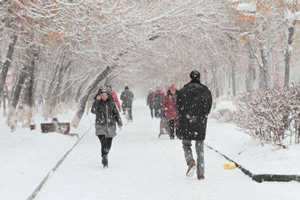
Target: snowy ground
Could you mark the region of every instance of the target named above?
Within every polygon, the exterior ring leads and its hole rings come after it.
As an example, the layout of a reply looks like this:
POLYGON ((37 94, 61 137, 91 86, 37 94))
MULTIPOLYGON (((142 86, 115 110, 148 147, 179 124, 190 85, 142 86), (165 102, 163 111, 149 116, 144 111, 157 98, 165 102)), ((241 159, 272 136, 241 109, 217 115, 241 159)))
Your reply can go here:
POLYGON ((288 149, 278 148, 280 147, 268 144, 263 145, 257 140, 255 140, 248 135, 240 131, 235 125, 226 123, 220 123, 212 119, 210 122, 209 131, 213 134, 208 134, 207 142, 211 146, 225 154, 235 161, 242 165, 255 174, 272 174, 295 175, 300 175, 300 161, 299 157, 300 153, 300 145, 293 145, 288 147, 288 149))
MULTIPOLYGON (((243 130, 239 129, 236 125, 228 123, 222 123, 211 119, 208 129, 207 143, 211 146, 225 154, 255 174, 273 174, 296 175, 300 175, 300 161, 299 157, 300 153, 300 145, 292 145, 285 149, 273 145, 267 144, 262 145, 259 141, 242 132, 243 130)), ((215 112, 222 109, 227 109, 233 111, 237 110, 236 109, 232 101, 224 99, 218 102, 215 112)))
MULTIPOLYGON (((77 138, 54 133, 48 134, 41 134, 40 131, 31 131, 27 129, 18 128, 15 132, 11 133, 10 129, 5 124, 5 120, 0 116, 0 199, 26 199, 33 191, 50 170, 69 148, 70 149, 77 140, 77 138)), ((87 125, 83 124, 78 131, 82 133, 90 128, 87 125)), ((36 122, 42 122, 41 117, 36 122)), ((88 122, 89 118, 84 119, 88 122)))
MULTIPOLYGON (((123 200, 141 199, 150 200, 180 200, 184 199, 195 200, 203 199, 207 200, 232 199, 254 200, 261 199, 284 200, 296 200, 298 196, 299 183, 264 183, 260 184, 254 182, 238 170, 227 171, 223 170, 224 159, 212 151, 205 149, 206 165, 206 179, 200 182, 195 178, 185 178, 185 172, 186 168, 181 147, 180 140, 170 141, 166 136, 158 140, 158 120, 151 120, 145 107, 141 105, 135 105, 134 114, 134 122, 127 124, 115 139, 109 159, 109 169, 102 169, 100 161, 100 146, 93 129, 87 134, 58 170, 49 180, 36 199, 43 200, 58 200, 62 199, 83 200, 123 200)), ((68 148, 74 144, 74 139, 59 135, 34 135, 19 132, 12 136, 10 133, 1 132, 0 161, 0 199, 26 199, 39 182, 56 163, 56 162, 68 148)), ((220 131, 229 128, 225 125, 210 120, 208 130, 210 135, 221 135, 220 131)), ((82 124, 81 131, 87 130, 91 123, 88 117, 82 124)), ((207 142, 215 140, 210 138, 207 142)), ((224 143, 231 140, 228 138, 224 143)))

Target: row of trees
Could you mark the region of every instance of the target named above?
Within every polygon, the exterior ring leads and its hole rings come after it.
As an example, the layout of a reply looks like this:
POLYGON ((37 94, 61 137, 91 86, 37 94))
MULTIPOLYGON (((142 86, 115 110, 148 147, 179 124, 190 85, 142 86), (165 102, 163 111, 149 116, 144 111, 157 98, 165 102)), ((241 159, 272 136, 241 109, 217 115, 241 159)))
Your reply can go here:
POLYGON ((65 107, 76 107, 78 111, 73 119, 73 126, 78 125, 86 104, 98 87, 106 79, 111 80, 116 88, 126 84, 139 87, 144 91, 153 86, 165 86, 174 82, 180 86, 187 81, 190 70, 197 69, 202 72, 202 80, 212 88, 215 97, 227 94, 235 95, 242 92, 273 87, 274 85, 287 86, 289 82, 290 66, 294 64, 292 47, 297 18, 297 3, 293 2, 258 0, 252 9, 240 9, 240 4, 236 5, 226 0, 174 0, 170 1, 150 0, 135 1, 131 0, 115 0, 111 1, 95 0, 50 0, 46 1, 34 0, 0 0, 0 7, 0 94, 9 93, 9 108, 8 123, 13 129, 16 125, 16 115, 19 104, 25 109, 30 122, 34 112, 40 103, 44 117, 52 117, 65 107), (15 78, 9 85, 7 77, 11 73, 15 78), (281 83, 281 78, 287 81, 281 83))
MULTIPOLYGON (((300 64, 298 58, 294 55, 299 45, 294 42, 297 35, 296 29, 300 19, 299 11, 300 5, 297 1, 290 1, 280 0, 270 1, 260 0, 256 2, 255 17, 251 20, 252 26, 246 28, 242 38, 249 53, 248 60, 250 61, 248 65, 248 72, 246 78, 246 87, 248 94, 241 94, 238 99, 238 110, 236 114, 236 121, 241 127, 246 129, 253 136, 258 138, 262 141, 279 145, 284 147, 288 144, 299 143, 300 131, 299 127, 300 122, 299 97, 299 86, 295 85, 291 78, 291 74, 300 75, 298 65, 300 64), (251 79, 250 74, 253 78, 256 72, 258 72, 258 77, 257 87, 253 87, 255 78, 251 79)), ((295 80, 297 85, 299 80, 295 80)))
POLYGON ((220 55, 217 45, 230 42, 223 38, 224 33, 237 31, 233 23, 228 9, 229 4, 222 0, 218 0, 213 2, 192 0, 183 2, 178 0, 170 2, 152 1, 133 1, 129 0, 103 1, 90 0, 86 1, 66 0, 57 1, 21 0, 6 0, 1 2, 0 14, 1 18, 1 72, 0 93, 4 94, 3 90, 9 73, 15 74, 15 79, 8 93, 9 99, 9 107, 8 124, 13 130, 16 125, 16 118, 18 106, 24 110, 30 121, 33 112, 38 103, 42 103, 43 113, 45 117, 53 116, 66 105, 79 105, 79 110, 73 120, 73 124, 77 125, 85 107, 86 103, 102 81, 110 76, 119 75, 115 82, 126 82, 139 84, 141 80, 133 80, 136 74, 143 73, 147 79, 147 74, 152 74, 151 81, 155 78, 173 80, 183 70, 187 70, 193 66, 203 65, 197 57, 201 56, 204 61, 207 55, 213 57, 220 55), (158 71, 167 74, 174 69, 174 73, 160 77, 155 76, 158 71), (210 52, 203 51, 208 48, 210 52), (191 44, 191 49, 187 44, 191 44))
MULTIPOLYGON (((176 34, 165 34, 149 44, 146 48, 138 52, 137 58, 132 65, 137 67, 137 69, 147 70, 148 79, 143 79, 139 81, 148 87, 157 85, 157 81, 152 77, 158 77, 162 84, 176 82, 180 85, 187 80, 187 75, 178 80, 178 75, 187 74, 192 69, 199 69, 202 73, 202 79, 213 89, 215 97, 228 94, 235 96, 240 93, 269 89, 275 87, 288 87, 292 82, 299 81, 297 77, 299 61, 296 56, 299 44, 295 39, 297 36, 297 25, 299 25, 299 3, 295 1, 275 0, 277 1, 259 0, 248 3, 243 3, 236 1, 238 3, 229 3, 224 2, 218 7, 207 2, 211 10, 205 10, 203 15, 199 14, 200 19, 196 19, 196 23, 200 23, 200 28, 185 29, 186 33, 176 34), (201 18, 206 16, 209 22, 208 26, 201 18), (150 56, 145 60, 140 58, 146 55, 150 56), (152 70, 148 67, 153 65, 152 70), (215 12, 215 16, 210 14, 215 12), (214 24, 213 20, 218 20, 214 24)), ((184 25, 189 25, 193 19, 189 16, 189 22, 183 22, 184 25)), ((180 23, 176 23, 176 27, 172 28, 174 31, 178 27, 182 28, 180 23)), ((136 76, 138 77, 142 70, 136 70, 136 76)), ((126 74, 119 79, 126 79, 126 74)))

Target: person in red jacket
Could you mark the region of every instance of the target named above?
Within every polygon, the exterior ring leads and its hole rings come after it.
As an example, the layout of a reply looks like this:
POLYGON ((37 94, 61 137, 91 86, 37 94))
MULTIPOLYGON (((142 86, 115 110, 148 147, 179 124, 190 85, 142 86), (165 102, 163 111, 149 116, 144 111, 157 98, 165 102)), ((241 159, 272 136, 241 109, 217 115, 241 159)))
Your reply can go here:
POLYGON ((169 129, 170 139, 174 139, 175 137, 175 124, 177 116, 176 99, 176 94, 177 90, 175 85, 173 84, 169 89, 166 96, 165 95, 163 107, 164 109, 164 116, 167 121, 168 129, 169 129))
POLYGON ((121 111, 121 104, 120 102, 117 94, 116 91, 113 90, 111 85, 106 85, 106 87, 108 91, 112 97, 113 101, 115 104, 119 112, 121 111))

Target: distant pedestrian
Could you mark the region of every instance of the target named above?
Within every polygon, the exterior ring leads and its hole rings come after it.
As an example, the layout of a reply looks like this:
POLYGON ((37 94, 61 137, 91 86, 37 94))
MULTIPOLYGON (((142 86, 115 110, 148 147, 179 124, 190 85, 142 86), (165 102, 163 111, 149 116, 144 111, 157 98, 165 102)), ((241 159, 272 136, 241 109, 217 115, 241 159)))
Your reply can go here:
POLYGON ((123 114, 128 114, 129 121, 133 119, 132 114, 132 106, 134 98, 134 95, 132 91, 130 91, 128 86, 126 86, 124 90, 121 94, 120 99, 122 100, 122 104, 123 114))
POLYGON ((157 87, 157 88, 154 95, 154 105, 153 103, 154 111, 154 116, 157 118, 161 118, 163 115, 163 103, 165 94, 163 90, 159 87, 157 87))
POLYGON ((155 117, 154 116, 154 104, 155 92, 151 89, 150 89, 148 94, 147 97, 147 106, 148 106, 150 110, 151 118, 155 117))
POLYGON ((168 128, 169 136, 170 134, 170 139, 175 139, 175 126, 177 114, 176 101, 176 96, 177 90, 175 85, 173 84, 168 90, 167 94, 164 99, 164 116, 166 120, 168 128))

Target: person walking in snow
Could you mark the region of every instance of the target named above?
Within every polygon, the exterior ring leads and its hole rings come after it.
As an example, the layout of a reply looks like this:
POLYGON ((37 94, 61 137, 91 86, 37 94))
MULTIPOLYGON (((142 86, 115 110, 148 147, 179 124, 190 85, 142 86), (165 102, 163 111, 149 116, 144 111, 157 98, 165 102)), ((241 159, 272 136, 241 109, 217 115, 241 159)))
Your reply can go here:
POLYGON ((154 95, 154 114, 156 118, 162 118, 163 116, 163 103, 165 94, 163 90, 159 87, 157 87, 157 88, 154 95))
POLYGON ((155 94, 153 90, 151 89, 150 89, 148 94, 147 97, 147 106, 148 106, 150 110, 151 118, 155 117, 154 116, 154 98, 155 94))
POLYGON ((164 111, 164 116, 167 122, 168 131, 170 136, 170 139, 175 139, 175 122, 177 115, 176 100, 176 96, 177 90, 175 85, 173 83, 169 89, 168 88, 167 94, 164 99, 164 105, 163 103, 164 111))
POLYGON ((114 102, 113 101, 111 96, 109 95, 109 91, 105 88, 101 88, 96 96, 94 102, 92 106, 91 112, 96 115, 96 121, 95 126, 96 130, 96 134, 100 141, 101 145, 101 149, 102 163, 104 168, 108 167, 108 155, 112 145, 112 141, 113 139, 116 135, 117 134, 116 129, 116 123, 120 129, 122 126, 122 122, 118 111, 114 102))
POLYGON ((192 176, 196 168, 197 171, 197 177, 199 180, 204 179, 204 141, 206 136, 207 118, 212 106, 212 96, 210 91, 205 85, 201 84, 200 79, 200 73, 195 70, 190 73, 191 81, 187 84, 180 90, 177 93, 177 99, 178 123, 178 128, 176 132, 177 137, 182 140, 183 148, 186 161, 188 168, 186 174, 188 176, 192 176), (195 141, 195 144, 197 156, 197 166, 193 157, 192 148, 192 141, 195 141))
POLYGON ((133 92, 129 90, 129 88, 127 85, 124 90, 121 94, 120 99, 122 100, 122 104, 123 114, 125 114, 127 110, 128 113, 127 113, 130 121, 131 120, 133 119, 132 114, 132 107, 134 96, 133 92))

